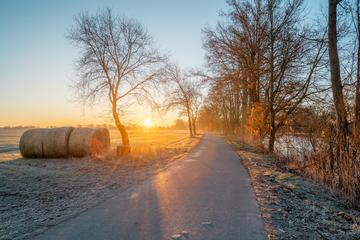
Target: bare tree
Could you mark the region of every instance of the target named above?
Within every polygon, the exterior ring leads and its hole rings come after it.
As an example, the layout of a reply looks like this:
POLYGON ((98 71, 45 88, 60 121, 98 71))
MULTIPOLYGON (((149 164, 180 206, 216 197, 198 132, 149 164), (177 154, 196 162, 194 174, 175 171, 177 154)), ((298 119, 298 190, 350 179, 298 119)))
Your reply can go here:
POLYGON ((265 55, 267 60, 267 64, 266 68, 269 81, 265 85, 266 100, 268 107, 266 114, 269 118, 270 128, 268 149, 271 153, 274 149, 274 144, 276 137, 276 133, 280 127, 284 125, 287 119, 301 104, 309 95, 318 93, 316 82, 314 77, 326 50, 326 48, 323 31, 318 32, 306 27, 301 26, 300 21, 301 8, 303 0, 282 1, 276 0, 269 0, 267 13, 269 18, 267 32, 268 51, 265 55))
POLYGON ((197 86, 193 84, 190 88, 191 92, 191 105, 190 103, 191 109, 191 115, 192 127, 194 135, 198 134, 197 133, 197 122, 200 108, 202 104, 203 100, 203 95, 199 92, 201 91, 197 91, 197 86))
POLYGON ((340 141, 339 143, 340 145, 342 141, 344 145, 348 134, 348 127, 347 116, 344 98, 343 93, 343 88, 341 80, 340 71, 340 67, 338 51, 337 42, 337 5, 339 4, 340 0, 329 0, 328 15, 328 46, 330 65, 330 71, 331 83, 334 101, 335 106, 337 123, 338 133, 338 137, 340 141))
POLYGON ((144 98, 149 95, 151 88, 155 82, 165 61, 165 57, 159 54, 153 46, 152 38, 150 36, 140 23, 133 19, 113 15, 109 8, 94 15, 90 15, 87 13, 82 13, 75 17, 75 26, 69 32, 67 37, 77 46, 81 49, 81 56, 78 62, 78 67, 80 74, 80 79, 76 81, 75 86, 80 97, 85 100, 93 100, 99 97, 107 96, 111 105, 113 118, 117 127, 121 134, 122 140, 124 147, 130 149, 130 144, 128 134, 119 116, 121 101, 126 97, 132 96, 139 100, 144 98))
POLYGON ((220 104, 228 103, 222 108, 223 118, 226 123, 224 129, 230 128, 231 133, 239 127, 242 135, 247 135, 247 124, 250 120, 248 114, 260 106, 264 106, 263 125, 260 138, 268 135, 268 148, 270 152, 274 151, 274 145, 278 130, 283 127, 289 117, 309 96, 317 93, 318 91, 315 77, 326 49, 323 31, 316 31, 312 28, 303 26, 301 20, 303 0, 248 0, 244 1, 228 0, 230 10, 223 14, 229 21, 218 24, 216 30, 204 29, 205 39, 204 46, 207 50, 208 64, 217 77, 212 85, 211 99, 215 99, 214 94, 218 95, 222 100, 220 104))
POLYGON ((348 135, 349 137, 347 112, 343 90, 343 83, 341 77, 341 72, 338 47, 338 30, 337 23, 338 17, 337 8, 341 0, 329 0, 328 13, 328 49, 329 55, 330 75, 333 99, 336 115, 336 138, 335 153, 331 160, 330 164, 332 172, 336 162, 338 166, 339 185, 340 189, 349 187, 349 180, 348 176, 350 163, 349 162, 349 142, 348 135))
POLYGON ((360 0, 355 0, 355 9, 354 11, 350 4, 350 9, 352 13, 352 19, 354 24, 355 34, 355 41, 357 46, 356 57, 356 67, 355 88, 355 94, 354 115, 354 125, 353 138, 358 145, 360 146, 360 141, 358 140, 358 136, 360 133, 360 0))
POLYGON ((174 108, 180 109, 180 113, 186 115, 188 120, 188 125, 190 137, 193 137, 196 133, 196 126, 195 126, 198 115, 198 113, 201 103, 201 95, 199 91, 197 91, 196 86, 185 73, 181 70, 179 66, 175 65, 169 65, 167 68, 167 74, 165 74, 168 87, 167 94, 167 99, 165 102, 165 109, 169 109, 174 108))
POLYGON ((265 36, 266 26, 267 22, 263 0, 250 0, 244 1, 228 0, 229 10, 221 14, 230 20, 218 24, 215 30, 207 28, 203 30, 205 37, 204 46, 207 50, 208 63, 215 73, 222 76, 217 78, 216 81, 220 80, 232 90, 229 94, 233 100, 231 105, 234 118, 230 123, 231 133, 240 129, 243 135, 246 135, 246 124, 249 110, 255 105, 260 102, 260 79, 263 73, 264 49, 266 45, 265 36))

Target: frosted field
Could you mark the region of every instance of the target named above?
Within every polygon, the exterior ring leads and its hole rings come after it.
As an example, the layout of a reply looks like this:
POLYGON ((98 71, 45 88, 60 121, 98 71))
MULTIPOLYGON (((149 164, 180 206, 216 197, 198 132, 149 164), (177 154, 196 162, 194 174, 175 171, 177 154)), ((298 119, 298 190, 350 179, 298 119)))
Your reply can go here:
MULTIPOLYGON (((130 130, 128 132, 130 140, 133 150, 138 152, 152 150, 160 148, 171 148, 180 146, 184 144, 187 144, 189 140, 187 130, 169 130, 147 129, 139 129, 137 130, 130 130)), ((0 160, 13 160, 21 157, 18 144, 22 133, 27 129, 0 129, 0 160)), ((110 129, 111 140, 113 145, 120 144, 121 142, 121 138, 119 132, 115 129, 110 129)))

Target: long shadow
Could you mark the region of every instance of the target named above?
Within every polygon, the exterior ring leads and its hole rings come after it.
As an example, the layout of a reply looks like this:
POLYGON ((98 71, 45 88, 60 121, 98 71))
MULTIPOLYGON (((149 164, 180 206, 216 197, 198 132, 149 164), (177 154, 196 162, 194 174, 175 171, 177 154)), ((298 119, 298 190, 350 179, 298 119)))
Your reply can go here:
MULTIPOLYGON (((124 229, 126 233, 124 235, 124 239, 132 239, 136 240, 147 239, 155 239, 153 240, 161 239, 165 239, 162 226, 163 215, 162 217, 159 201, 159 198, 157 190, 156 185, 152 180, 143 191, 140 195, 134 196, 127 210, 130 214, 136 214, 135 222, 131 223, 128 229, 124 229)), ((136 192, 132 193, 136 195, 136 192)))

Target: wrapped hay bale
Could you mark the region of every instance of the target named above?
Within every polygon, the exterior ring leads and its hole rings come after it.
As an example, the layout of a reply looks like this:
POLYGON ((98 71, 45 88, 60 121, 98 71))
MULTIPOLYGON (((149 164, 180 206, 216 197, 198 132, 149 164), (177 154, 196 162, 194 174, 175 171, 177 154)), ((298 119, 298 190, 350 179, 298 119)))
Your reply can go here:
POLYGON ((100 154, 105 152, 110 146, 110 135, 108 129, 104 128, 75 128, 71 133, 69 140, 69 155, 76 157, 82 157, 88 155, 100 154))
POLYGON ((43 157, 48 158, 61 158, 69 156, 68 151, 68 144, 70 135, 74 128, 72 127, 62 127, 60 128, 56 128, 46 129, 46 130, 43 135, 43 157))
POLYGON ((47 129, 29 129, 23 133, 20 139, 19 145, 20 151, 22 156, 28 158, 39 158, 43 157, 43 136, 46 130, 47 129))

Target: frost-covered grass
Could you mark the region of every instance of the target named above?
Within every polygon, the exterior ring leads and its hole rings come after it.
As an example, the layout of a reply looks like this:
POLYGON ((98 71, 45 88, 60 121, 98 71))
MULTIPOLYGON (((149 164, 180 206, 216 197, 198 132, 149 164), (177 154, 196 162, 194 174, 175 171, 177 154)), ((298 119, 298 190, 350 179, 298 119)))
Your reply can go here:
POLYGON ((306 155, 310 154, 313 149, 311 143, 308 138, 300 136, 297 136, 285 135, 280 137, 280 138, 276 140, 274 148, 275 148, 275 152, 280 155, 289 158, 293 158, 300 159, 305 155, 306 155))
MULTIPOLYGON (((131 130, 128 132, 131 146, 131 155, 136 156, 145 156, 155 154, 165 150, 175 150, 181 148, 187 148, 191 147, 195 140, 197 142, 196 138, 190 138, 187 130, 170 130, 148 129, 139 129, 137 130, 131 130)), ((119 132, 115 130, 112 130, 111 133, 112 144, 115 145, 121 144, 121 138, 119 132)))
MULTIPOLYGON (((132 153, 119 158, 115 157, 92 158, 88 157, 79 159, 75 158, 61 159, 25 159, 21 158, 10 161, 0 161, 0 240, 7 239, 26 239, 88 208, 93 206, 99 202, 136 184, 159 172, 173 162, 181 159, 200 141, 200 137, 194 138, 189 138, 186 131, 159 130, 144 132, 140 131, 130 132, 130 139, 132 143, 132 153)), ((113 139, 115 145, 119 143, 115 133, 113 139)))

